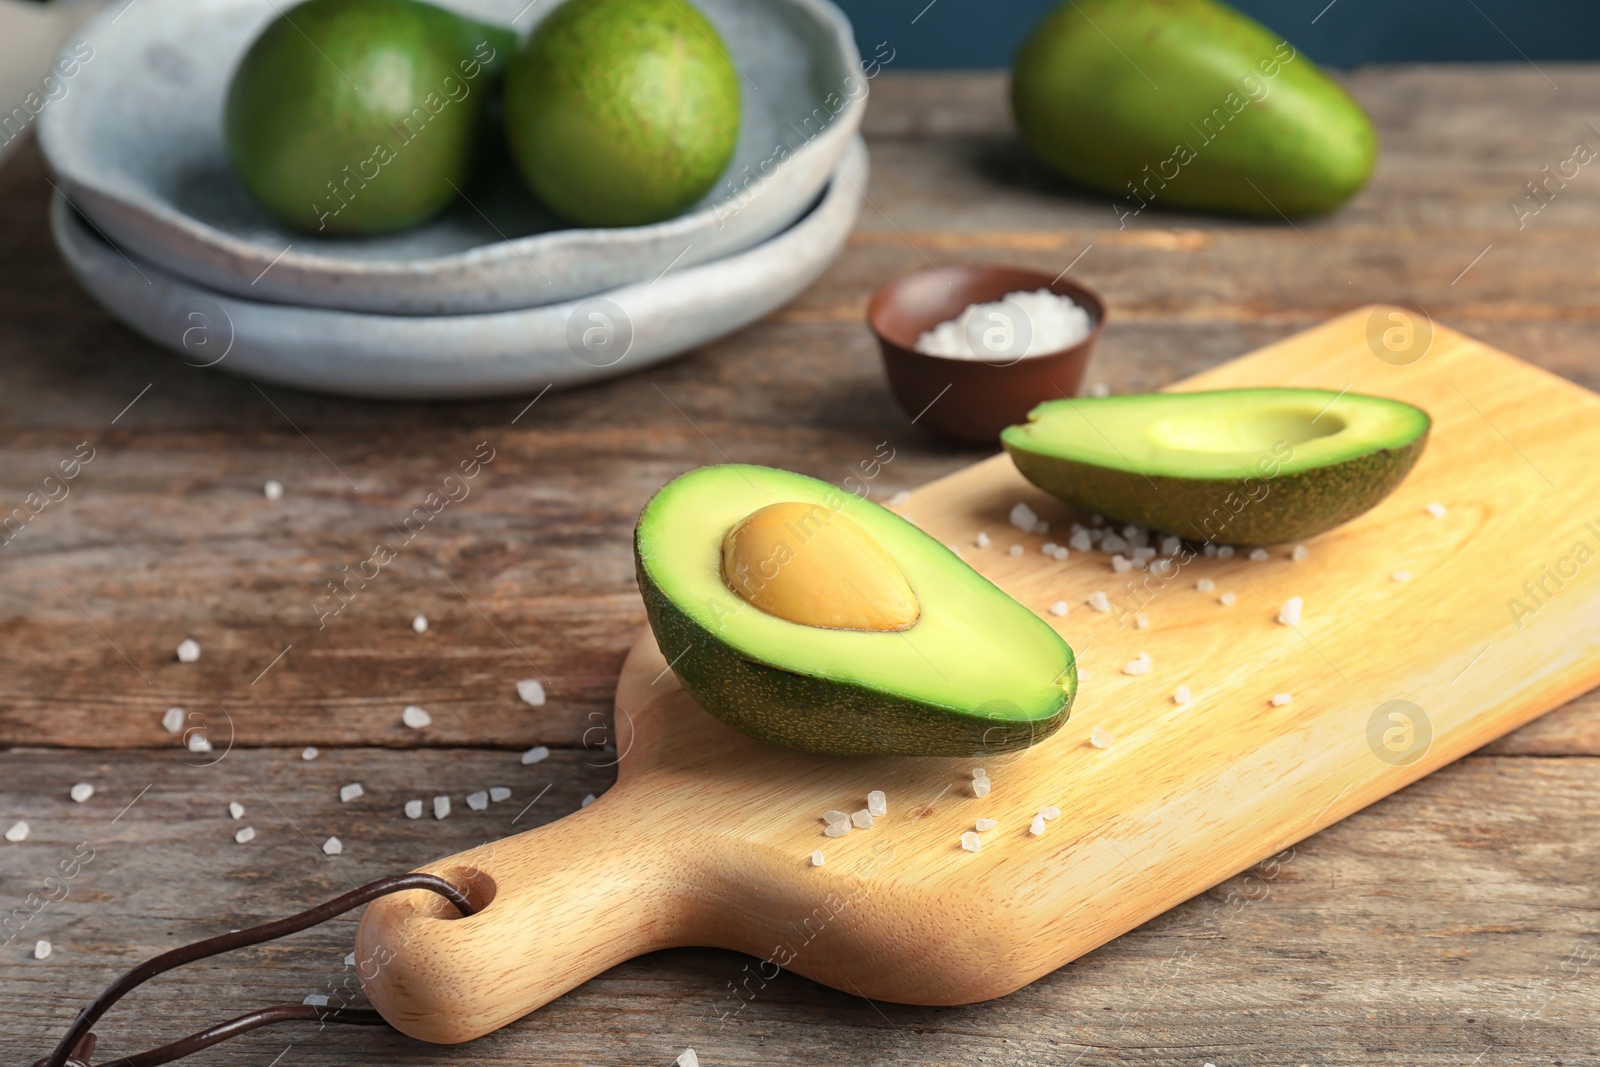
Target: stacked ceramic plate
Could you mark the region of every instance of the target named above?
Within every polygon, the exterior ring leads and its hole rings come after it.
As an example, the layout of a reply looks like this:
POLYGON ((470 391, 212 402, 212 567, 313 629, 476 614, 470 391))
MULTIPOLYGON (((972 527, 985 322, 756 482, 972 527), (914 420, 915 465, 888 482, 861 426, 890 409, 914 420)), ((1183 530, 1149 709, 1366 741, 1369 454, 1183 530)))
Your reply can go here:
MULTIPOLYGON (((477 178, 441 216, 409 232, 362 239, 315 238, 283 227, 251 198, 226 159, 221 108, 236 60, 283 7, 275 0, 141 0, 98 18, 80 35, 92 51, 63 97, 41 115, 40 143, 59 182, 51 220, 56 242, 77 278, 112 314, 195 365, 213 365, 262 380, 357 396, 423 398, 485 396, 580 383, 641 369, 740 328, 786 302, 810 284, 840 250, 854 224, 867 178, 866 150, 857 134, 867 90, 848 21, 828 0, 695 0, 722 34, 742 78, 742 121, 736 156, 713 191, 681 217, 649 226, 612 229, 567 228, 532 198, 507 158, 485 158, 477 178)), ((524 31, 556 4, 460 0, 451 7, 524 31)))

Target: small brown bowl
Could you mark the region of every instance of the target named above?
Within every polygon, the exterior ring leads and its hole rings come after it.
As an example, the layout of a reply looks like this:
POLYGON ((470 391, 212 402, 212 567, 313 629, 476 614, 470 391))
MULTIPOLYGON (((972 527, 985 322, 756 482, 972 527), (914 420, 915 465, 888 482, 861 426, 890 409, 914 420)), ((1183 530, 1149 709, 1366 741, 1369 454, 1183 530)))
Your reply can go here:
POLYGON ((982 264, 933 267, 903 277, 876 292, 869 303, 867 319, 880 344, 890 388, 899 405, 916 422, 944 436, 967 442, 994 443, 1003 427, 1025 421, 1028 410, 1044 400, 1075 396, 1105 320, 1105 305, 1095 293, 1071 281, 1027 269, 982 264), (918 353, 914 347, 922 334, 941 323, 958 317, 968 305, 995 302, 1013 292, 1042 289, 1068 297, 1088 312, 1094 324, 1088 337, 1063 350, 1018 358, 1000 354, 991 362, 918 353))

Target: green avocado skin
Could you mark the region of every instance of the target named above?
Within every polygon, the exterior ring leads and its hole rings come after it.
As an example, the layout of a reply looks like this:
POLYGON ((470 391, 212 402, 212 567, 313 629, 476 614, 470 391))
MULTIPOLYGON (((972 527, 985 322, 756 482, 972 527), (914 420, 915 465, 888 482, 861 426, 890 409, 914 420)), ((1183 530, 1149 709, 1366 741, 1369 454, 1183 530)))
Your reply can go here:
POLYGON ((641 564, 636 570, 647 617, 660 649, 677 657, 671 667, 685 688, 708 713, 750 736, 786 748, 819 755, 848 756, 896 755, 953 756, 992 754, 1022 749, 1046 739, 1067 722, 1077 687, 1075 663, 1070 673, 1071 687, 1060 709, 1048 718, 1026 721, 996 717, 991 719, 939 710, 886 692, 850 683, 809 678, 753 661, 722 642, 714 632, 687 616, 651 581, 641 564))
POLYGON ((505 66, 515 39, 511 31, 479 24, 418 0, 309 0, 273 20, 240 60, 224 106, 225 143, 236 172, 254 197, 289 226, 321 235, 377 234, 407 228, 427 220, 450 201, 468 176, 495 68, 505 66))
POLYGON ((739 76, 716 29, 686 0, 569 0, 541 22, 513 60, 505 87, 506 130, 515 161, 531 189, 554 211, 575 224, 600 227, 641 225, 675 217, 706 194, 724 171, 737 145, 740 120, 739 76))
POLYGON ((1399 448, 1374 450, 1337 464, 1269 477, 1213 479, 1144 475, 1032 452, 1002 437, 1002 443, 1022 475, 1039 488, 1073 506, 1123 522, 1135 523, 1200 543, 1268 545, 1303 540, 1343 524, 1377 505, 1405 478, 1426 447, 1426 432, 1399 448))
POLYGON ((1011 91, 1013 110, 1024 141, 1047 163, 1072 181, 1118 195, 1116 209, 1120 220, 1148 205, 1195 208, 1273 218, 1331 212, 1362 189, 1376 164, 1377 136, 1366 111, 1307 57, 1256 22, 1213 0, 1068 0, 1037 27, 1016 55, 1011 91))

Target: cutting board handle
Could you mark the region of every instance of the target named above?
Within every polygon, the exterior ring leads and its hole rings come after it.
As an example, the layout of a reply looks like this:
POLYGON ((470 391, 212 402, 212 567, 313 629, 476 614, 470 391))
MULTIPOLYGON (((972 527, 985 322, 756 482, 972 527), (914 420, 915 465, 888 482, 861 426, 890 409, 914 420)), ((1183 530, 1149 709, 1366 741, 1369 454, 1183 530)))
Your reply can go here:
POLYGON ((356 939, 356 967, 366 995, 388 1022, 410 1036, 439 1044, 467 1041, 504 1026, 627 958, 677 944, 682 910, 676 897, 694 857, 651 823, 649 807, 621 783, 587 808, 518 836, 493 842, 420 868, 458 884, 481 910, 466 919, 441 898, 419 890, 375 900, 361 920, 356 939))

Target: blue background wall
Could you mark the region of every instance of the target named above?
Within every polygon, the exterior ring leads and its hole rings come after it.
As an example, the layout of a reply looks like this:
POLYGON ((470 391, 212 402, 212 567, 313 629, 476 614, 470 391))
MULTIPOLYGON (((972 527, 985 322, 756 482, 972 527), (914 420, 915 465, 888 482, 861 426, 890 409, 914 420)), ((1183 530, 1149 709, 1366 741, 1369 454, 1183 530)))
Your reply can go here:
MULTIPOLYGON (((1600 58, 1600 5, 1593 0, 1337 0, 1324 12, 1328 0, 1238 0, 1232 5, 1264 23, 1325 66, 1346 67, 1375 62, 1474 60, 1508 61, 1600 58)), ((927 0, 836 0, 852 18, 863 55, 871 55, 880 40, 897 50, 891 68, 984 68, 1005 66, 1027 33, 1059 0, 935 0, 930 8, 927 0)))

